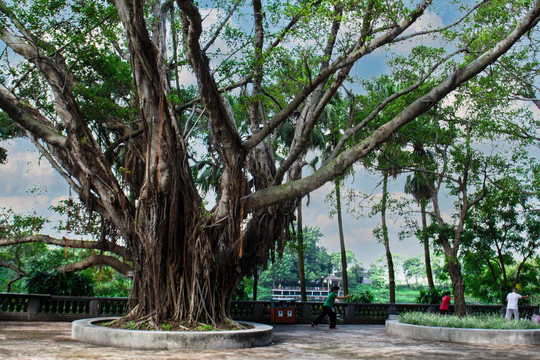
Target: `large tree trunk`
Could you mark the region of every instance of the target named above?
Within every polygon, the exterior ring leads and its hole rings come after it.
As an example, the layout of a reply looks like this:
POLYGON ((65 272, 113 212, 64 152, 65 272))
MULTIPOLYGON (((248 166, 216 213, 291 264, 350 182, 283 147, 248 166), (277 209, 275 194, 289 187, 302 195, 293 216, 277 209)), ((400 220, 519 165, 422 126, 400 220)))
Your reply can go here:
POLYGON ((467 315, 467 311, 465 299, 464 295, 465 289, 465 283, 461 271, 461 267, 458 260, 454 256, 450 257, 447 256, 446 259, 448 267, 449 274, 451 279, 453 289, 454 303, 454 312, 456 316, 462 317, 467 315))
MULTIPOLYGON (((229 321, 228 309, 233 293, 240 278, 236 269, 235 261, 222 261, 223 252, 220 248, 220 235, 205 227, 207 220, 190 204, 185 204, 190 197, 174 201, 174 197, 168 198, 156 191, 151 200, 141 201, 136 224, 134 224, 134 238, 130 246, 133 250, 134 270, 134 279, 131 299, 133 307, 129 316, 137 319, 158 322, 164 319, 171 319, 188 323, 201 323, 215 324, 229 321)), ((179 199, 181 194, 176 194, 179 199)))

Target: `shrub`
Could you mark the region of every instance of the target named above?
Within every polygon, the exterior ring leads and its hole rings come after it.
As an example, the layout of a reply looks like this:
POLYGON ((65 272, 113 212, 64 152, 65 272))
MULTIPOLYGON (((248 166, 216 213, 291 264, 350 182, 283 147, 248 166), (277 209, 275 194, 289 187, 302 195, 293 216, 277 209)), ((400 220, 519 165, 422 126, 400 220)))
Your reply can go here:
POLYGON ((443 290, 439 288, 435 288, 431 289, 427 288, 429 289, 420 289, 418 297, 417 296, 416 301, 417 303, 428 304, 437 304, 441 303, 444 293, 443 295, 443 290))
POLYGON ((61 273, 54 271, 33 270, 28 276, 26 280, 26 289, 28 293, 57 295, 74 296, 94 296, 94 283, 91 277, 84 273, 61 273))
POLYGON ((540 329, 540 325, 529 320, 509 321, 498 315, 475 315, 460 317, 449 315, 442 315, 430 313, 414 312, 400 313, 400 322, 414 325, 461 328, 490 329, 540 329))
POLYGON ((373 294, 369 289, 365 289, 365 290, 358 294, 358 295, 355 294, 351 294, 351 297, 345 300, 346 302, 355 303, 372 303, 374 299, 374 295, 373 294))

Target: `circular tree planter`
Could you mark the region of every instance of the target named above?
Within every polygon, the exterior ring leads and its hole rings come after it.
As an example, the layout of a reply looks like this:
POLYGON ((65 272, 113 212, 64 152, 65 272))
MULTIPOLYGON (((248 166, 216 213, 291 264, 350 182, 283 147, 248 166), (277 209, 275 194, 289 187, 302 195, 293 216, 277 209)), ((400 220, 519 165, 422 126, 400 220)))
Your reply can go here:
POLYGON ((478 344, 509 344, 513 345, 540 344, 540 330, 504 330, 482 329, 453 328, 447 327, 437 327, 414 325, 401 323, 396 320, 387 320, 385 326, 386 335, 399 336, 420 340, 439 341, 478 344))
POLYGON ((111 321, 117 318, 95 318, 78 320, 72 322, 72 339, 79 341, 98 345, 142 349, 151 349, 155 350, 170 349, 202 350, 246 348, 270 345, 274 329, 268 325, 244 322, 254 327, 250 329, 226 331, 158 331, 130 330, 110 328, 97 325, 97 323, 111 321))

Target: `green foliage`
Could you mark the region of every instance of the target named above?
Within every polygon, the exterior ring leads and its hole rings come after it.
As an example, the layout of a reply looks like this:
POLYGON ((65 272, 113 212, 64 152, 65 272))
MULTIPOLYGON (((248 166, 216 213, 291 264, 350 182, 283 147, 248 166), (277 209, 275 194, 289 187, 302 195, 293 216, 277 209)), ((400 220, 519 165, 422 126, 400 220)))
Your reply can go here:
MULTIPOLYGON (((6 113, 0 110, 0 140, 5 140, 14 138, 22 135, 21 128, 12 121, 7 117, 6 113)), ((4 164, 6 163, 8 154, 6 149, 0 146, 0 165, 4 164)))
POLYGON ((345 299, 346 302, 353 303, 373 303, 375 298, 375 296, 373 292, 369 288, 365 288, 362 292, 355 294, 351 294, 350 298, 345 299))
POLYGON ((415 257, 409 258, 403 261, 402 265, 405 277, 408 284, 411 286, 410 279, 414 279, 416 285, 418 284, 418 280, 424 279, 426 276, 426 270, 424 262, 419 256, 415 257))
POLYGON ((416 299, 417 304, 418 303, 425 304, 440 304, 442 301, 443 296, 444 298, 444 290, 439 288, 435 288, 431 289, 427 288, 422 288, 424 289, 420 289, 418 296, 416 299))
POLYGON ((31 235, 41 230, 45 224, 49 222, 46 218, 33 214, 25 215, 15 213, 10 209, 0 208, 0 238, 16 238, 31 235))
POLYGON ((216 328, 212 326, 207 324, 197 326, 194 330, 197 331, 217 331, 217 329, 216 328))
MULTIPOLYGON (((317 245, 323 235, 318 228, 305 227, 303 232, 304 238, 304 252, 305 270, 307 286, 314 286, 320 283, 321 279, 332 273, 332 262, 331 257, 325 248, 317 245)), ((292 286, 298 286, 299 282, 298 271, 298 256, 296 246, 292 244, 285 248, 282 257, 278 259, 273 263, 269 262, 268 269, 262 272, 259 281, 260 285, 266 287, 271 287, 274 283, 279 282, 284 285, 289 284, 292 286)))
POLYGON ((100 236, 101 230, 101 223, 99 215, 95 212, 90 211, 82 204, 71 199, 66 200, 62 200, 55 206, 51 206, 50 209, 62 217, 54 228, 60 232, 64 231, 76 235, 90 236, 91 238, 96 239, 100 236))
POLYGON ((415 325, 429 326, 463 328, 486 329, 540 329, 540 325, 529 320, 509 321, 500 316, 488 315, 479 315, 460 317, 448 315, 440 316, 442 315, 437 314, 418 312, 407 312, 399 315, 400 322, 415 325))
POLYGON ((464 278, 467 283, 468 294, 485 302, 494 303, 504 303, 507 293, 518 284, 522 285, 528 290, 538 286, 539 280, 537 276, 529 276, 535 267, 534 257, 540 247, 540 237, 538 232, 540 222, 539 216, 535 210, 537 202, 536 198, 523 192, 524 181, 510 176, 505 177, 499 180, 499 186, 487 186, 485 200, 471 212, 471 216, 467 218, 467 225, 463 238, 463 260, 464 278))
POLYGON ((76 296, 94 296, 94 282, 90 275, 81 272, 75 273, 61 273, 54 271, 49 271, 35 270, 30 272, 26 279, 26 288, 28 293, 57 295, 76 296))
POLYGON ((364 268, 358 264, 356 264, 349 268, 347 273, 348 275, 348 280, 351 287, 355 285, 356 284, 362 284, 363 280, 368 277, 369 277, 369 272, 364 268))
POLYGON ((370 274, 371 274, 370 278, 372 282, 373 287, 378 288, 386 288, 388 281, 388 273, 386 261, 384 254, 374 262, 370 264, 370 274))
MULTIPOLYGON (((25 243, 7 247, 0 247, 0 262, 6 266, 0 269, 0 291, 8 291, 23 292, 23 285, 19 279, 30 269, 42 261, 44 254, 48 251, 46 245, 41 243, 25 243), (13 269, 19 269, 18 273, 13 269)), ((14 239, 31 235, 41 230, 48 220, 34 214, 24 215, 15 213, 10 209, 0 209, 0 238, 7 239, 14 239)))
POLYGON ((251 298, 249 291, 253 289, 253 280, 250 278, 246 278, 246 277, 241 281, 239 282, 234 293, 233 298, 235 300, 250 300, 251 298))
MULTIPOLYGON (((342 271, 342 265, 341 252, 335 252, 330 254, 331 259, 333 268, 335 273, 337 276, 341 276, 342 271)), ((358 261, 355 256, 354 252, 347 248, 346 253, 347 265, 349 268, 357 265, 358 261)))
MULTIPOLYGON (((94 286, 94 295, 102 297, 128 297, 129 295, 132 284, 132 280, 119 273, 115 270, 107 266, 102 266, 97 269, 89 269, 89 272, 93 280, 94 286)), ((88 269, 84 271, 88 273, 88 269)))

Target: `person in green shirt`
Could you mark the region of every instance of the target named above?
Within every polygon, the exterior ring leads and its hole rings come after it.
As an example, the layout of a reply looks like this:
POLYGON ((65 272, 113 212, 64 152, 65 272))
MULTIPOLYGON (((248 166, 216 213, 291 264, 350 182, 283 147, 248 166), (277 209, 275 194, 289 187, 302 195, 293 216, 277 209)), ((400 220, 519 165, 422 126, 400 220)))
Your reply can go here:
POLYGON ((330 319, 330 324, 329 329, 336 329, 336 314, 333 309, 334 305, 336 299, 342 299, 349 298, 351 295, 343 296, 338 296, 339 288, 338 286, 332 286, 331 291, 323 305, 322 312, 315 320, 311 322, 311 326, 313 327, 321 323, 327 315, 330 319))

